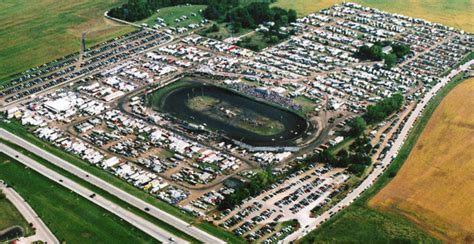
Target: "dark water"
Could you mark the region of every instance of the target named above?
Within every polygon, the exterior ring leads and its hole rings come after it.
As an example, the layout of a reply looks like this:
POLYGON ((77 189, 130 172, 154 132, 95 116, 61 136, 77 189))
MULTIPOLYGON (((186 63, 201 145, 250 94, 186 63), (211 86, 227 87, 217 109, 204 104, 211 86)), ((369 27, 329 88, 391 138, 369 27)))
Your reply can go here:
POLYGON ((11 228, 7 231, 6 231, 0 235, 0 242, 5 242, 3 241, 11 240, 16 238, 21 237, 24 235, 21 227, 14 227, 12 228, 11 228))
POLYGON ((242 95, 226 89, 210 85, 206 85, 198 83, 194 83, 187 86, 178 88, 167 95, 161 103, 161 109, 181 119, 197 124, 207 124, 207 127, 213 130, 221 131, 231 138, 255 146, 290 146, 295 144, 295 140, 302 136, 308 128, 308 124, 306 120, 300 116, 292 112, 250 99, 242 95), (213 118, 201 112, 192 110, 186 106, 188 99, 202 95, 213 97, 220 100, 224 100, 231 105, 251 110, 256 113, 279 122, 284 125, 285 130, 278 134, 269 136, 260 135, 248 130, 234 126, 213 118))

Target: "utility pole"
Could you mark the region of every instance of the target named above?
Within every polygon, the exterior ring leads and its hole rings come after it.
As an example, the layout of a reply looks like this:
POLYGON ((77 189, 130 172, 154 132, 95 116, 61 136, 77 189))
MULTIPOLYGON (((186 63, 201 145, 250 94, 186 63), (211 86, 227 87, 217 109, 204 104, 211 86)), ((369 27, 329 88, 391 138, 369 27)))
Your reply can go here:
POLYGON ((86 36, 87 32, 83 32, 81 36, 81 55, 85 52, 86 46, 86 36))
POLYGON ((78 61, 76 65, 76 68, 79 69, 83 61, 84 57, 83 57, 85 52, 86 46, 86 36, 87 32, 85 31, 83 32, 82 33, 80 43, 80 52, 78 61))

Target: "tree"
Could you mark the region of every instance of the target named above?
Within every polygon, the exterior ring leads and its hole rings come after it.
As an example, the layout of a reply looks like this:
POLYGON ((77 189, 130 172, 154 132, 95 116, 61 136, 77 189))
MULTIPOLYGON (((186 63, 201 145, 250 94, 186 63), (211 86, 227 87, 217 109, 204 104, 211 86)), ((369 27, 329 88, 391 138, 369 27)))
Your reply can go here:
POLYGON ((330 153, 329 150, 325 150, 319 154, 319 159, 321 162, 331 164, 335 162, 336 160, 335 156, 330 153))
POLYGON ((345 149, 343 149, 339 151, 337 155, 337 160, 332 164, 336 167, 347 167, 350 163, 350 156, 349 152, 345 149))
POLYGON ((392 46, 392 50, 395 55, 396 55, 398 59, 402 58, 410 52, 410 47, 406 45, 402 44, 394 44, 390 46, 392 46))
POLYGON ((214 32, 218 32, 220 29, 218 25, 217 24, 213 24, 208 30, 207 32, 211 33, 214 32))
POLYGON ((383 56, 385 66, 389 69, 393 67, 397 62, 397 55, 396 55, 392 53, 391 54, 385 55, 384 54, 384 58, 383 56))
POLYGON ((295 10, 294 9, 290 9, 289 11, 288 9, 288 22, 291 23, 296 22, 297 18, 297 14, 295 10))
POLYGON ((362 174, 364 171, 366 167, 365 165, 357 164, 352 164, 348 167, 348 171, 358 176, 362 175, 362 174))
POLYGON ((365 120, 361 117, 357 117, 351 121, 350 126, 351 127, 349 133, 350 136, 357 137, 363 133, 367 127, 367 124, 365 120))
POLYGON ((273 35, 271 37, 270 35, 269 42, 270 44, 274 44, 278 43, 279 39, 277 36, 273 35))
POLYGON ((214 20, 219 18, 220 16, 219 12, 216 7, 215 5, 208 5, 208 6, 203 12, 203 16, 208 19, 214 20))
POLYGON ((398 110, 402 107, 404 99, 402 95, 397 93, 376 103, 375 105, 371 105, 367 107, 367 111, 363 116, 366 122, 370 124, 376 123, 381 121, 387 117, 389 115, 394 112, 398 110))

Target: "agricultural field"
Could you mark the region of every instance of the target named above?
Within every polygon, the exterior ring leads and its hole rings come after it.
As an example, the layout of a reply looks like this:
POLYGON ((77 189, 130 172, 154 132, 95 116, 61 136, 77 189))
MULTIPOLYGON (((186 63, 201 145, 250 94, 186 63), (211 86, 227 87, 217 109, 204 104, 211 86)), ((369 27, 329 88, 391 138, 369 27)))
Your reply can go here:
POLYGON ((0 5, 0 46, 0 83, 12 75, 30 68, 69 54, 79 51, 81 33, 87 31, 87 45, 91 46, 133 30, 133 28, 115 23, 103 17, 104 12, 113 7, 126 1, 124 0, 84 0, 80 1, 72 0, 55 1, 51 0, 1 0, 0 5))
POLYGON ((112 243, 116 242, 135 243, 154 243, 154 239, 142 232, 136 229, 131 225, 94 204, 39 174, 2 154, 0 154, 0 179, 2 179, 10 185, 27 201, 38 214, 59 240, 72 243, 112 243), (133 235, 128 234, 132 231, 133 235))
POLYGON ((206 5, 190 5, 188 6, 177 6, 161 8, 158 12, 154 14, 150 17, 142 21, 138 21, 137 24, 145 23, 151 27, 156 23, 156 18, 162 18, 168 26, 180 27, 184 27, 190 24, 195 23, 199 23, 203 18, 200 13, 200 11, 205 9, 206 5), (182 16, 186 16, 189 18, 183 21, 177 22, 175 20, 182 16), (195 13, 197 15, 192 17, 191 13, 195 13))
POLYGON ((474 169, 474 122, 474 81, 472 77, 458 86, 447 96, 436 110, 403 167, 391 183, 384 188, 369 202, 369 206, 385 212, 398 213, 403 215, 412 220, 424 229, 442 240, 449 242, 474 242, 474 197, 472 190, 474 186, 473 173, 474 169))
MULTIPOLYGON (((412 0, 399 0, 395 1, 387 0, 353 0, 350 2, 355 2, 366 6, 376 8, 390 12, 398 13, 409 16, 421 18, 457 28, 470 32, 474 32, 474 1, 470 0, 412 0)), ((341 0, 278 0, 274 5, 287 9, 291 8, 296 10, 299 15, 302 16, 331 6, 337 3, 344 2, 341 0)))

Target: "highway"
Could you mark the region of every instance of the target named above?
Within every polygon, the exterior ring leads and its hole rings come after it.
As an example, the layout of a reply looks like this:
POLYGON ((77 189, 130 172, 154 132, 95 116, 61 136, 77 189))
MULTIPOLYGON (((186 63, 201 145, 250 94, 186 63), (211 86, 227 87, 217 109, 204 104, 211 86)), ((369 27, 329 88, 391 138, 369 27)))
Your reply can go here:
POLYGON ((22 215, 28 223, 30 223, 35 230, 35 234, 24 238, 20 238, 18 243, 32 243, 37 241, 41 241, 45 243, 55 244, 59 244, 59 241, 49 229, 36 213, 20 195, 13 189, 1 183, 0 184, 0 189, 5 193, 6 197, 16 208, 22 215))
POLYGON ((121 207, 97 194, 93 197, 90 197, 96 193, 88 189, 54 171, 26 156, 3 144, 0 144, 0 151, 13 158, 28 167, 48 178, 67 188, 88 200, 112 213, 136 227, 162 243, 170 242, 170 237, 179 243, 187 243, 187 241, 181 239, 156 226, 156 225, 143 218, 138 216, 131 212, 121 207))
POLYGON ((453 77, 466 70, 472 65, 474 64, 474 60, 472 60, 452 71, 431 89, 417 105, 404 125, 399 135, 386 155, 381 161, 381 165, 375 168, 366 178, 362 183, 350 192, 349 192, 347 196, 331 208, 320 215, 316 218, 310 218, 307 223, 307 227, 301 228, 284 239, 283 243, 289 243, 301 238, 311 231, 315 229, 330 218, 334 214, 348 206, 353 202, 366 190, 375 183, 378 178, 390 164, 399 151, 406 139, 409 133, 417 119, 421 114, 428 103, 438 92, 441 88, 445 86, 453 77))
MULTIPOLYGON (((173 226, 179 230, 191 236, 204 243, 225 243, 225 242, 195 227, 190 225, 184 221, 138 198, 83 170, 52 154, 29 142, 9 132, 4 129, 0 129, 0 137, 6 140, 13 142, 18 145, 72 174, 76 175, 89 183, 117 197, 135 207, 142 210, 150 215, 167 223, 173 226), (150 211, 145 211, 146 207, 150 211)), ((67 187, 72 190, 77 189, 83 190, 82 194, 89 199, 97 203, 99 198, 103 207, 111 212, 124 215, 124 211, 128 212, 125 217, 134 217, 131 213, 102 198, 99 195, 92 199, 88 197, 94 192, 92 192, 71 181, 25 156, 18 153, 2 144, 0 144, 0 150, 4 152, 8 150, 9 154, 6 155, 15 157, 17 153, 22 163, 28 163, 30 168, 41 168, 48 171, 42 174, 56 181, 63 178, 63 183, 68 183, 67 187), (107 204, 103 205, 105 200, 107 204)), ((145 233, 155 233, 152 236, 163 239, 165 236, 165 243, 171 235, 147 221, 143 219, 129 219, 133 225, 141 225, 145 233)), ((178 243, 183 243, 186 241, 173 237, 178 243)))

